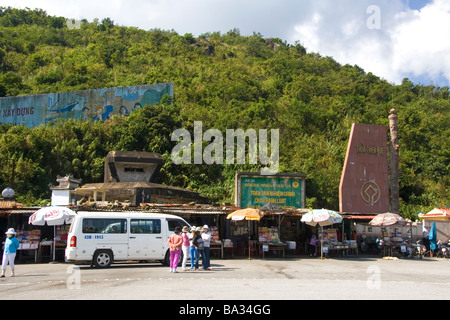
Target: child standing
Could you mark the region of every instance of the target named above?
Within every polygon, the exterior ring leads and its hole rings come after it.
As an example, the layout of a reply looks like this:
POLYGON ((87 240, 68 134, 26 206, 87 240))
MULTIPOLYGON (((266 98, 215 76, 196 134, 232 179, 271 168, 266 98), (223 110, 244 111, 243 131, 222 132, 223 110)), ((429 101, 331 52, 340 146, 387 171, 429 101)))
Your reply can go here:
POLYGON ((180 226, 175 228, 175 233, 170 236, 168 242, 168 243, 170 247, 170 272, 178 273, 177 272, 177 268, 179 260, 181 253, 181 251, 183 240, 180 234, 181 230, 180 226))
POLYGON ((11 228, 5 233, 7 236, 7 238, 5 242, 2 265, 2 270, 1 277, 5 277, 5 274, 8 262, 11 268, 11 276, 14 277, 15 275, 15 269, 14 262, 17 250, 18 249, 20 245, 18 240, 15 236, 16 234, 15 229, 11 228))

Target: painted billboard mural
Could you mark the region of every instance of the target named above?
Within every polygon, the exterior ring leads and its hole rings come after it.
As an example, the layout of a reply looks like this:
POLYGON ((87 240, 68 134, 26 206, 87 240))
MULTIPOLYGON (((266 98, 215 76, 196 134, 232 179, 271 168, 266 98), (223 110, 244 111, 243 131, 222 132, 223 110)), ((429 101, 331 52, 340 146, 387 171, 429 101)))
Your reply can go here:
POLYGON ((54 121, 58 119, 81 119, 86 121, 91 119, 95 121, 107 120, 114 115, 119 115, 124 116, 145 105, 153 105, 159 103, 165 94, 173 98, 173 83, 163 83, 159 84, 155 84, 136 86, 88 90, 36 95, 21 96, 0 98, 0 122, 31 127, 37 126, 54 121))

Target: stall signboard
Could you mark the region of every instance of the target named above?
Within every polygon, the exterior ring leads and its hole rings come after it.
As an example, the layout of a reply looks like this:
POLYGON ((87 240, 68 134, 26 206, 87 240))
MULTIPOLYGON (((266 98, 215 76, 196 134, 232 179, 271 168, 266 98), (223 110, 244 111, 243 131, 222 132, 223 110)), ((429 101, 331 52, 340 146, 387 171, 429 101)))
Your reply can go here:
POLYGON ((283 176, 282 174, 273 176, 249 175, 245 175, 238 173, 236 179, 236 205, 242 208, 259 208, 269 203, 270 203, 283 209, 290 208, 304 208, 304 175, 297 175, 283 176))
POLYGON ((34 127, 61 119, 89 120, 100 121, 106 120, 110 118, 114 115, 125 116, 145 105, 153 105, 161 102, 162 98, 166 95, 173 98, 173 83, 161 83, 159 84, 154 84, 135 86, 65 92, 0 98, 0 123, 10 123, 14 125, 22 125, 30 127, 34 127))

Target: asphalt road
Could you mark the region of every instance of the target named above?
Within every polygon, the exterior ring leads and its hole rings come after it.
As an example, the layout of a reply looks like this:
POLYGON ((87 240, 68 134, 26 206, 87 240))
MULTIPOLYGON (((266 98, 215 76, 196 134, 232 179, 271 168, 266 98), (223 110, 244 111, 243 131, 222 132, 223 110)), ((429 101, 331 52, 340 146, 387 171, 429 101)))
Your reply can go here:
POLYGON ((356 258, 322 260, 314 258, 286 259, 257 259, 249 261, 245 259, 212 260, 213 271, 181 271, 177 274, 169 273, 169 269, 157 263, 117 264, 108 269, 99 269, 69 264, 34 264, 16 265, 16 278, 9 277, 9 269, 6 278, 0 278, 0 300, 26 299, 59 300, 108 300, 121 299, 170 300, 177 299, 192 300, 194 291, 196 300, 279 300, 356 299, 360 300, 387 299, 417 300, 430 299, 450 299, 450 260, 433 258, 389 260, 361 256, 356 258))

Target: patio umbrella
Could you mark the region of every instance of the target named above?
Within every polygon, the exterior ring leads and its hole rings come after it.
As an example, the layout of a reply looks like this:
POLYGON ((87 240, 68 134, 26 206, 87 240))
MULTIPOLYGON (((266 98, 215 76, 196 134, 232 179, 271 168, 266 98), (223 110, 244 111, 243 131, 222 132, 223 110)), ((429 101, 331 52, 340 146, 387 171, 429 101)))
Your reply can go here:
POLYGON ((437 247, 437 242, 436 244, 437 236, 436 222, 433 222, 432 226, 429 233, 430 247, 430 248, 433 252, 437 247))
MULTIPOLYGON (((315 209, 309 211, 301 217, 301 221, 309 225, 314 226, 319 225, 322 230, 322 236, 323 234, 323 226, 327 226, 342 222, 342 217, 336 212, 331 210, 325 209, 315 209)), ((323 258, 323 235, 321 238, 321 258, 323 258)))
POLYGON ((53 252, 53 261, 55 261, 55 249, 56 245, 55 238, 55 225, 71 224, 73 220, 76 215, 76 213, 70 209, 63 207, 58 207, 54 206, 52 207, 45 207, 40 209, 31 215, 28 222, 30 224, 40 226, 46 225, 54 227, 53 252))
POLYGON ((234 221, 241 221, 245 219, 245 220, 254 221, 260 221, 260 219, 264 216, 264 212, 260 210, 252 208, 248 208, 244 209, 240 209, 235 211, 231 213, 227 216, 227 219, 230 219, 234 221))
POLYGON ((369 222, 370 225, 375 226, 389 226, 397 224, 403 226, 407 224, 406 220, 399 215, 394 213, 387 212, 387 213, 378 214, 378 215, 369 222))
POLYGON ((248 208, 244 209, 240 209, 235 211, 231 213, 227 216, 227 219, 230 219, 234 221, 239 221, 246 220, 248 221, 249 231, 249 260, 251 260, 250 247, 250 221, 260 221, 260 219, 264 216, 264 212, 260 210, 252 208, 248 208))
MULTIPOLYGON (((395 225, 405 226, 408 222, 399 215, 394 213, 386 212, 388 213, 383 213, 379 214, 369 222, 370 225, 383 227, 395 225)), ((392 249, 390 246, 388 248, 390 252, 392 249)))

